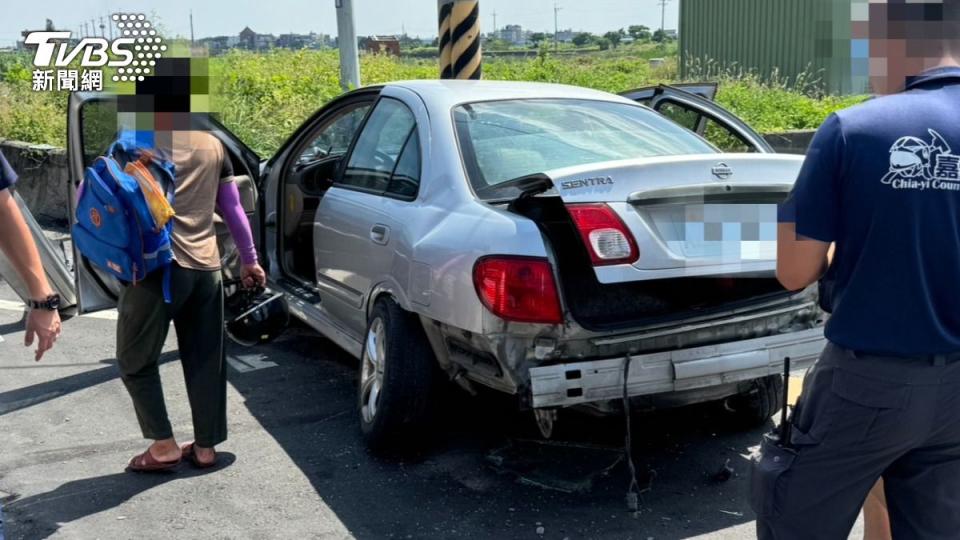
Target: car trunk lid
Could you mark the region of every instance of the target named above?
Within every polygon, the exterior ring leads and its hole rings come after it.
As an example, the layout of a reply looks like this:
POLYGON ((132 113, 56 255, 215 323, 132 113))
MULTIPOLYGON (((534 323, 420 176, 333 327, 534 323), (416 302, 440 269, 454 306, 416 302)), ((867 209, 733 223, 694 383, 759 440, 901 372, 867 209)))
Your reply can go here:
POLYGON ((639 256, 634 262, 594 266, 598 281, 604 284, 689 277, 772 277, 775 271, 777 206, 789 193, 802 163, 802 157, 775 155, 711 154, 712 155, 640 159, 553 170, 546 172, 566 206, 604 202, 620 218, 639 248, 639 256))

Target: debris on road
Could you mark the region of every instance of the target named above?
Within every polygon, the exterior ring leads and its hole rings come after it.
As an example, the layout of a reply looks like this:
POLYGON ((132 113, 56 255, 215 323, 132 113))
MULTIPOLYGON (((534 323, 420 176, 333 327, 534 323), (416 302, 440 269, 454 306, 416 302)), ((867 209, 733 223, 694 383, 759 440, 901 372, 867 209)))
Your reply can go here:
POLYGON ((735 472, 733 468, 730 465, 730 459, 728 458, 720 470, 712 476, 712 481, 716 483, 722 483, 728 481, 732 477, 735 472))
POLYGON ((544 489, 566 493, 579 493, 591 491, 595 480, 605 475, 623 460, 622 449, 553 441, 527 440, 516 439, 488 453, 487 460, 497 472, 515 476, 520 483, 539 487, 544 489))

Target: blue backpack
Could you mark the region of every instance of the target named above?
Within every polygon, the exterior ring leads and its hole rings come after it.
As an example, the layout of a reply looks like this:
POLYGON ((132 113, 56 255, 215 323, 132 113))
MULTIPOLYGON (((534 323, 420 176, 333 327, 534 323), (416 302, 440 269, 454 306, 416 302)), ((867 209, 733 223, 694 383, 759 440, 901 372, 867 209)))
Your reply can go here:
POLYGON ((171 302, 169 269, 173 259, 171 245, 172 219, 162 226, 158 226, 140 184, 134 176, 123 171, 129 162, 137 161, 146 166, 172 206, 173 201, 175 170, 172 162, 152 150, 152 132, 123 133, 110 147, 105 156, 97 157, 91 166, 86 168, 83 181, 79 189, 75 223, 72 228, 73 238, 79 252, 101 270, 123 281, 135 284, 154 271, 163 270, 163 293, 166 303, 171 302))

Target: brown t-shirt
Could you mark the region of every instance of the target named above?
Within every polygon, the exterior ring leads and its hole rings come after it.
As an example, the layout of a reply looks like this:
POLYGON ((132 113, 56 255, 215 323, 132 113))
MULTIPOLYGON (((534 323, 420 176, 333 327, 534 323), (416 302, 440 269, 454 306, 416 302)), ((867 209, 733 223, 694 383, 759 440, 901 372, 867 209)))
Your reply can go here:
POLYGON ((214 221, 217 195, 220 183, 233 182, 232 166, 220 141, 208 132, 187 130, 170 132, 167 137, 158 137, 158 146, 167 148, 175 165, 176 187, 173 207, 175 212, 172 239, 173 254, 178 265, 189 269, 214 271, 220 269, 220 256, 216 240, 214 221))

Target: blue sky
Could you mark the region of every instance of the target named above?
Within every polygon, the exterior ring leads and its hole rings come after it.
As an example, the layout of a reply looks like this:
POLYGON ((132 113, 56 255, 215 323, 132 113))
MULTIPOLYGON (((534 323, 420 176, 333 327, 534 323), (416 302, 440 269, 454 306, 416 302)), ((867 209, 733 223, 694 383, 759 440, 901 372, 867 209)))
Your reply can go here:
MULTIPOLYGON (((193 11, 196 37, 237 34, 245 25, 261 33, 306 33, 310 31, 336 34, 335 0, 97 0, 39 0, 18 4, 18 10, 11 9, 10 0, 3 0, 5 4, 0 13, 0 46, 12 46, 24 29, 42 29, 46 18, 50 18, 58 28, 75 30, 84 22, 104 16, 116 11, 141 12, 157 17, 168 34, 189 36, 189 12, 193 11)), ((601 32, 634 24, 644 24, 658 29, 660 23, 660 8, 657 0, 559 0, 559 27, 594 32, 601 32)), ((436 0, 354 0, 359 35, 400 33, 402 27, 411 35, 436 35, 436 0)), ((497 27, 515 23, 534 30, 553 30, 553 0, 480 0, 483 30, 488 31, 493 25, 493 12, 496 11, 497 27)), ((670 0, 666 13, 666 28, 676 28, 679 0, 670 0)))

